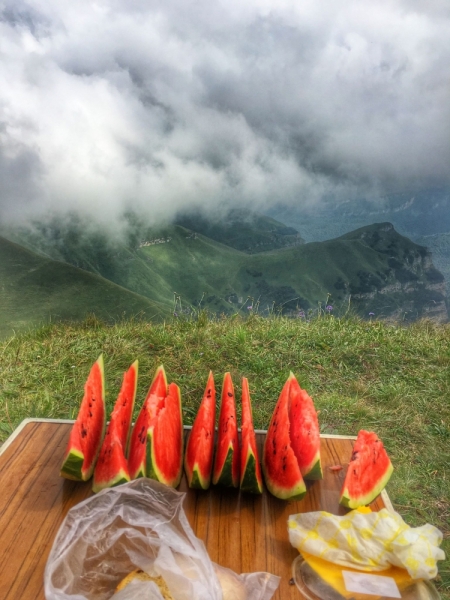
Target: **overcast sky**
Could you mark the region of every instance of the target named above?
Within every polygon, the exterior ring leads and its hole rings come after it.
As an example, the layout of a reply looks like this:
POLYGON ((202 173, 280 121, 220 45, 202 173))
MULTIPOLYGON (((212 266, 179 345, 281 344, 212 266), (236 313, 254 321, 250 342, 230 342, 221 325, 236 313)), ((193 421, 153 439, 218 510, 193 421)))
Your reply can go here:
POLYGON ((129 205, 158 221, 186 207, 220 207, 234 205, 263 209, 277 202, 293 204, 316 202, 327 193, 346 194, 379 193, 413 186, 448 185, 450 177, 450 2, 446 0, 242 0, 115 0, 91 2, 86 0, 0 0, 0 218, 6 220, 78 209, 97 218, 118 220, 129 205))

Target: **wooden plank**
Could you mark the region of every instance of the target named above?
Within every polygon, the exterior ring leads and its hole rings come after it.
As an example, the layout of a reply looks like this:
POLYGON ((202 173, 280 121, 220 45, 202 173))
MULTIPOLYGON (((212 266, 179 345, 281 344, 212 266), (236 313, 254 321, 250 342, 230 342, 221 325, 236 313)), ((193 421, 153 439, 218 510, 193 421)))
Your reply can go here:
MULTIPOLYGON (((0 456, 0 529, 2 533, 0 549, 0 598, 7 600, 21 598, 44 600, 43 575, 48 555, 59 527, 70 508, 91 495, 91 484, 72 482, 60 477, 59 472, 69 433, 72 424, 43 421, 30 421, 3 447, 0 456)), ((330 471, 329 466, 341 464, 345 467, 351 456, 353 440, 337 437, 323 437, 322 442, 322 459, 324 470, 324 480, 308 483, 308 492, 304 500, 290 502, 278 500, 265 491, 263 495, 240 494, 238 490, 213 487, 206 492, 189 490, 184 476, 179 489, 187 493, 183 509, 197 536, 203 540, 212 560, 237 572, 268 571, 281 577, 280 587, 273 600, 298 600, 300 596, 295 586, 289 585, 292 562, 298 553, 289 543, 287 533, 287 520, 290 515, 299 512, 323 509, 336 514, 343 514, 347 511, 337 503, 346 468, 339 471, 330 471)), ((385 505, 381 496, 372 505, 372 509, 379 510, 385 505)), ((264 439, 264 433, 257 433, 257 440, 261 452, 264 439)))
POLYGON ((43 574, 46 561, 58 528, 70 508, 90 495, 90 485, 70 482, 59 477, 59 471, 66 446, 70 426, 45 423, 29 423, 4 451, 0 457, 0 479, 2 486, 0 497, 0 528, 2 532, 0 550, 0 597, 6 599, 27 598, 44 598, 43 589, 43 574))

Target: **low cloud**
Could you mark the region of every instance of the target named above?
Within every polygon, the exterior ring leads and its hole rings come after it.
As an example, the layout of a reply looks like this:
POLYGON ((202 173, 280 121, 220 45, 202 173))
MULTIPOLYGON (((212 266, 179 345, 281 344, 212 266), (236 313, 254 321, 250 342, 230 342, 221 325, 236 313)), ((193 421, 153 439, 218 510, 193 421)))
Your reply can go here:
POLYGON ((4 1, 0 19, 0 218, 15 221, 77 210, 101 222, 119 222, 125 210, 132 209, 156 223, 170 219, 180 211, 192 208, 213 211, 242 204, 261 211, 276 203, 311 204, 330 194, 345 196, 382 193, 398 188, 449 185, 450 141, 450 45, 450 11, 447 1, 377 0, 369 4, 353 0, 296 1, 255 0, 244 3, 199 1, 194 6, 178 0, 76 2, 57 0, 4 1))

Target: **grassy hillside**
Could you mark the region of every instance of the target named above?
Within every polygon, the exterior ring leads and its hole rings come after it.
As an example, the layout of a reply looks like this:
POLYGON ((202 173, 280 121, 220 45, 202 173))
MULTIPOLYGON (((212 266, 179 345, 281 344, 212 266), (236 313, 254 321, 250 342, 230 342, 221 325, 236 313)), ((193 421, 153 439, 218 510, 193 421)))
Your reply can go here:
MULTIPOLYGON (((213 369, 219 394, 224 371, 230 371, 239 397, 241 376, 248 376, 256 428, 266 428, 282 386, 291 370, 314 399, 322 432, 355 435, 362 428, 375 431, 384 442, 394 464, 394 473, 386 489, 395 507, 410 525, 417 526, 429 522, 441 529, 445 537, 443 548, 450 555, 450 403, 450 325, 438 326, 423 322, 401 327, 351 318, 339 319, 327 314, 309 321, 273 317, 264 319, 252 314, 248 319, 234 318, 209 319, 204 312, 195 319, 174 319, 164 325, 127 323, 106 326, 94 321, 76 325, 53 325, 0 343, 0 435, 2 441, 26 417, 72 418, 76 416, 89 368, 100 353, 104 352, 108 410, 112 407, 119 389, 123 372, 137 357, 140 362, 136 414, 142 404, 156 367, 163 362, 170 382, 176 381, 181 389, 185 424, 192 423, 201 399, 209 370, 213 369)), ((439 564, 439 586, 443 599, 450 600, 450 564, 448 560, 439 564)))
POLYGON ((89 313, 94 313, 99 317, 109 322, 136 315, 149 319, 160 318, 169 313, 169 307, 156 303, 118 286, 101 277, 64 263, 42 257, 12 242, 0 237, 0 337, 11 335, 13 331, 18 331, 51 321, 84 319, 89 313))
MULTIPOLYGON (((426 256, 426 250, 400 235, 388 224, 376 224, 334 240, 303 245, 250 255, 229 248, 200 235, 194 237, 181 227, 168 228, 161 237, 167 242, 141 248, 139 253, 149 261, 151 269, 165 279, 186 302, 198 306, 202 298, 202 305, 216 312, 246 311, 248 305, 258 305, 260 311, 266 313, 272 309, 287 312, 317 310, 320 302, 323 308, 327 300, 334 305, 334 310, 347 311, 350 295, 353 307, 366 317, 370 311, 385 317, 401 309, 405 300, 404 287, 408 287, 408 318, 419 318, 430 303, 444 302, 441 293, 426 288, 431 283, 442 283, 443 277, 430 266, 426 272, 421 265, 426 256)), ((124 285, 131 288, 129 280, 124 285)))
POLYGON ((301 311, 318 311, 320 306, 332 305, 334 312, 342 314, 350 306, 366 317, 371 311, 380 316, 414 320, 433 310, 435 318, 446 319, 446 310, 442 290, 438 289, 444 278, 434 269, 425 265, 426 250, 400 235, 389 224, 380 223, 330 241, 296 245, 265 252, 253 253, 243 252, 181 226, 169 226, 157 230, 136 228, 139 234, 115 240, 97 232, 80 234, 76 226, 58 233, 53 229, 46 230, 47 236, 37 235, 28 238, 28 242, 34 242, 41 251, 51 252, 72 263, 104 276, 119 285, 157 302, 172 306, 177 313, 202 306, 217 314, 245 313, 250 305, 265 314, 274 310, 295 316, 301 311))

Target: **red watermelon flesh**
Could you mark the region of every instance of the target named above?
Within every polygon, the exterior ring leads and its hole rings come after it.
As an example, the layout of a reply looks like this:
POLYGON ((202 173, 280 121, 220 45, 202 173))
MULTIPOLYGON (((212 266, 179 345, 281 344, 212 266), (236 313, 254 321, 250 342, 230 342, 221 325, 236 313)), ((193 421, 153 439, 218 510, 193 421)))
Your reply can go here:
POLYGON ((175 383, 171 383, 162 405, 157 396, 151 397, 156 401, 156 405, 148 407, 151 415, 154 409, 154 416, 150 418, 147 434, 147 449, 146 476, 157 480, 171 487, 177 487, 181 479, 183 464, 183 426, 180 390, 175 383))
POLYGON ((131 436, 128 460, 128 465, 130 477, 132 479, 146 476, 147 451, 147 433, 151 422, 159 410, 164 404, 167 393, 167 381, 164 367, 160 366, 156 371, 155 375, 143 405, 133 428, 131 436))
POLYGON ((351 459, 349 463, 340 498, 340 504, 352 509, 370 504, 381 492, 386 485, 393 471, 393 467, 382 442, 375 433, 361 430, 358 435, 354 445, 351 459))
POLYGON ((92 367, 85 385, 83 397, 77 418, 72 428, 60 473, 64 478, 80 481, 87 481, 92 475, 104 435, 106 421, 104 391, 104 367, 102 354, 92 367))
POLYGON ((262 476, 256 442, 256 437, 253 422, 251 402, 247 377, 242 379, 242 414, 241 437, 241 447, 240 451, 241 463, 240 490, 255 493, 262 493, 262 476))
POLYGON ((216 484, 233 487, 239 487, 240 475, 240 461, 239 442, 234 389, 230 373, 228 371, 224 376, 221 398, 221 404, 218 427, 218 436, 216 452, 214 462, 212 482, 216 484))
POLYGON ((282 499, 300 500, 306 493, 306 487, 294 452, 291 445, 290 437, 289 402, 290 380, 288 379, 283 387, 272 416, 266 436, 263 452, 262 464, 265 482, 268 489, 275 497, 282 499))
POLYGON ((115 486, 130 480, 126 455, 136 394, 138 371, 138 361, 135 361, 124 375, 122 385, 109 422, 94 472, 93 485, 93 491, 97 492, 105 488, 115 486))
POLYGON ((301 388, 293 373, 291 371, 288 381, 290 381, 289 402, 290 439, 292 448, 297 459, 303 478, 313 480, 322 479, 323 475, 320 456, 320 433, 318 419, 314 404, 311 398, 306 391, 301 388))
POLYGON ((203 397, 192 427, 186 447, 184 463, 188 484, 190 488, 208 489, 210 485, 214 452, 215 422, 215 412, 216 408, 215 401, 216 396, 213 373, 210 371, 203 397))

